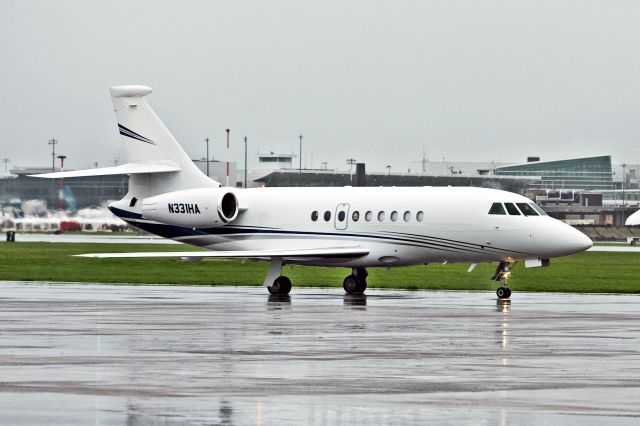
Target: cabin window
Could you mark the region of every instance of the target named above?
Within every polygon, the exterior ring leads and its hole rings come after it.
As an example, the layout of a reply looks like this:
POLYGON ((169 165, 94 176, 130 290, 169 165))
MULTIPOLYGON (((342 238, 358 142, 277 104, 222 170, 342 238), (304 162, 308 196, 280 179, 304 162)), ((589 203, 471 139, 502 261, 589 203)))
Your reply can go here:
POLYGON ((519 208, 525 216, 538 216, 538 214, 529 204, 525 203, 516 203, 519 208))
POLYGON ((489 214, 494 215, 506 215, 506 213, 502 204, 500 203, 493 203, 489 211, 489 214))
POLYGON ((345 219, 346 215, 344 211, 340 211, 338 214, 338 220, 339 222, 343 222, 345 219))
POLYGON ((424 215, 423 211, 418 211, 416 215, 416 219, 418 222, 422 222, 424 217, 424 215))
POLYGON ((371 211, 367 211, 365 215, 365 219, 368 223, 369 222, 372 220, 372 213, 371 211))
POLYGON ((328 222, 329 220, 330 222, 331 216, 331 212, 329 211, 325 211, 324 214, 324 220, 328 222))
POLYGON ((411 212, 409 211, 405 211, 403 216, 403 220, 406 222, 409 222, 411 219, 411 212))
POLYGON ((511 215, 520 215, 520 213, 516 206, 512 203, 506 203, 504 204, 510 216, 511 215))
POLYGON ((319 214, 318 216, 318 211, 313 211, 311 214, 311 220, 315 222, 316 221, 318 220, 319 214))
POLYGON ((379 222, 383 222, 385 218, 385 212, 383 211, 379 211, 378 215, 377 216, 379 222))
POLYGON ((535 209, 541 216, 543 216, 547 215, 542 208, 535 203, 530 203, 531 207, 535 209))
POLYGON ((392 211, 390 217, 392 222, 396 222, 398 218, 398 212, 396 211, 392 211))
POLYGON ((359 211, 354 211, 352 214, 352 219, 355 223, 356 222, 359 220, 359 211))

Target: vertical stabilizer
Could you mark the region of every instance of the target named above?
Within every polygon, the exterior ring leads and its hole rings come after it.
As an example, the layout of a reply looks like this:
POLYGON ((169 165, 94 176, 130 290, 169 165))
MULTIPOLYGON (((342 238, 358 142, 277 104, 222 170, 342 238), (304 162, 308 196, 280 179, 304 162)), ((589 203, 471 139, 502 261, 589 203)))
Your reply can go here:
POLYGON ((210 179, 195 166, 192 161, 154 112, 144 98, 152 92, 151 88, 144 86, 117 86, 109 88, 117 119, 119 132, 123 141, 127 163, 140 164, 161 164, 178 166, 180 171, 169 173, 156 174, 147 176, 131 175, 130 180, 130 192, 136 192, 137 196, 149 196, 154 194, 191 188, 216 187, 221 185, 210 179))

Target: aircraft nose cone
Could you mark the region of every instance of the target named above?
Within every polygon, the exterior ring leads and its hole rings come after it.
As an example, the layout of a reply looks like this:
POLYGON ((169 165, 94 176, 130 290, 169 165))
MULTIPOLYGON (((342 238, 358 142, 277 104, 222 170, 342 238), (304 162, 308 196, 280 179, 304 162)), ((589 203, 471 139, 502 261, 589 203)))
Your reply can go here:
POLYGON ((569 255, 587 250, 593 245, 591 239, 578 230, 560 221, 550 218, 535 228, 535 237, 536 245, 540 253, 540 257, 545 257, 549 258, 569 255))
POLYGON ((593 246, 592 240, 586 235, 580 231, 574 228, 571 229, 574 231, 573 244, 575 248, 575 252, 579 252, 587 250, 593 246))

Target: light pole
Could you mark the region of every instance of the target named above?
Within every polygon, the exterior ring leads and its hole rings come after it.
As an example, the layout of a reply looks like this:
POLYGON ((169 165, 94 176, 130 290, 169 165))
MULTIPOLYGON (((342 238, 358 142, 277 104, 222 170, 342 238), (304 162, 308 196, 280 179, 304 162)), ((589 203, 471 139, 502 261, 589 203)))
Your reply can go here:
POLYGON ((348 158, 346 161, 346 162, 350 167, 350 183, 352 183, 352 167, 355 163, 356 165, 356 159, 352 158, 348 158))
POLYGON ((209 139, 208 137, 204 140, 206 144, 206 172, 208 178, 209 176, 209 139))
POLYGON ((229 161, 229 157, 230 137, 230 130, 228 127, 226 130, 226 143, 227 151, 226 172, 226 185, 228 188, 229 184, 229 170, 230 166, 229 161))
POLYGON ((302 162, 302 144, 303 136, 301 133, 299 136, 299 156, 300 154, 299 161, 299 172, 301 175, 302 166, 301 168, 302 162))
POLYGON ((53 138, 48 141, 48 144, 52 146, 52 172, 55 172, 55 157, 56 159, 55 152, 55 145, 58 144, 58 140, 57 140, 54 138, 53 138))
POLYGON ((388 176, 390 176, 391 165, 387 165, 386 167, 388 171, 388 176))
MULTIPOLYGON (((64 178, 62 177, 61 176, 60 180, 59 201, 59 208, 60 210, 64 210, 64 178)), ((61 163, 60 171, 64 173, 64 161, 67 157, 64 155, 58 155, 57 158, 60 159, 60 165, 61 163)))
POLYGON ((4 163, 5 173, 6 175, 8 171, 8 164, 10 161, 10 159, 8 158, 3 158, 2 162, 4 163))
POLYGON ((245 190, 247 187, 247 136, 245 136, 244 139, 244 185, 245 190))

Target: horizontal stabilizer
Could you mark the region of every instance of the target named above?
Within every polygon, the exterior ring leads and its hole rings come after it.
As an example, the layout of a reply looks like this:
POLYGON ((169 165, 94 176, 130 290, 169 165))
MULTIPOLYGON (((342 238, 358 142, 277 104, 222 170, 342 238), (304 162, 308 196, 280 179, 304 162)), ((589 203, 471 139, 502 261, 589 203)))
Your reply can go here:
POLYGON ((28 176, 34 177, 54 179, 80 177, 95 176, 131 174, 160 173, 178 172, 182 169, 176 164, 162 163, 128 163, 117 166, 101 168, 88 169, 63 172, 59 172, 31 175, 28 176))
POLYGON ((275 257, 286 258, 315 257, 319 257, 334 258, 339 257, 348 258, 365 256, 369 253, 368 249, 356 246, 350 247, 317 248, 309 249, 287 250, 266 250, 244 251, 221 251, 171 252, 141 252, 119 253, 99 253, 74 255, 78 257, 107 258, 202 258, 206 257, 215 258, 271 258, 275 257))

